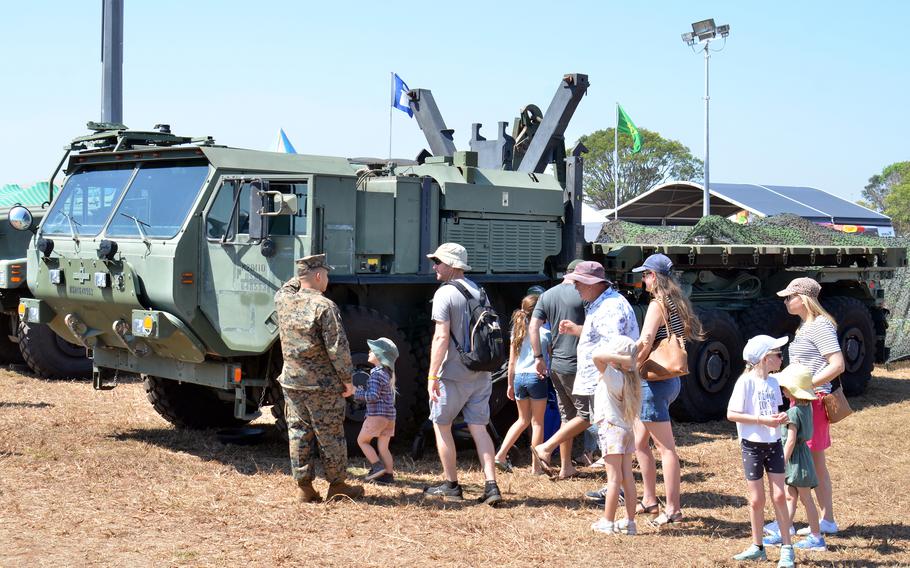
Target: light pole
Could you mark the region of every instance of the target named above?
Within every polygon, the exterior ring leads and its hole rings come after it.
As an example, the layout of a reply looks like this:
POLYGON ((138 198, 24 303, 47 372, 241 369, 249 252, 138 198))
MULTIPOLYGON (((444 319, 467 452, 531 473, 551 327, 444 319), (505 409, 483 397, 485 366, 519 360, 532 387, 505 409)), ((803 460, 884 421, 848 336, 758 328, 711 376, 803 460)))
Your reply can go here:
POLYGON ((714 40, 719 36, 725 40, 730 34, 730 25, 716 26, 713 18, 692 23, 692 31, 682 34, 683 41, 691 47, 697 43, 704 44, 702 50, 704 54, 705 70, 705 118, 704 141, 704 178, 703 201, 703 216, 708 216, 710 212, 709 136, 709 76, 710 42, 714 40))

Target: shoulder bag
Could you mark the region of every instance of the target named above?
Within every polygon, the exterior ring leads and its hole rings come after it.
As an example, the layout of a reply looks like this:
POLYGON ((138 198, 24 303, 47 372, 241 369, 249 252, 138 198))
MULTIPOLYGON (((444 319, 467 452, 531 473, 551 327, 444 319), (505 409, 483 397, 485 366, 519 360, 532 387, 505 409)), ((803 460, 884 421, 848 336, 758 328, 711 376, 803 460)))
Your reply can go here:
POLYGON ((645 362, 640 369, 640 374, 643 379, 650 381, 658 381, 665 380, 675 377, 681 377, 688 374, 688 356, 686 351, 684 339, 674 333, 668 321, 666 313, 666 306, 661 302, 660 309, 664 324, 667 331, 667 337, 661 340, 654 346, 645 362))
POLYGON ((824 396, 822 400, 829 423, 833 424, 842 420, 853 412, 848 402, 841 385, 841 387, 824 396))

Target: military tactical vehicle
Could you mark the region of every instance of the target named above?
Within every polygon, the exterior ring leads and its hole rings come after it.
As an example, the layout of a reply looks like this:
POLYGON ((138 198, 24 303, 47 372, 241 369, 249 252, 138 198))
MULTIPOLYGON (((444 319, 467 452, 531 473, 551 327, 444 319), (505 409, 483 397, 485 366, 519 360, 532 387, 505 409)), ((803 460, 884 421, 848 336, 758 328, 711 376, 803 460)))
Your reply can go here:
MULTIPOLYGON (((31 297, 26 281, 26 252, 30 238, 30 234, 14 230, 11 224, 4 224, 0 229, 0 312, 0 363, 18 363, 24 360, 34 373, 45 378, 85 378, 91 375, 92 366, 83 347, 69 343, 46 326, 35 323, 30 324, 19 321, 18 308, 21 297, 31 297)), ((0 200, 0 216, 8 217, 13 206, 23 203, 29 204, 35 212, 35 218, 40 219, 44 213, 42 202, 49 203, 49 193, 45 183, 23 188, 16 185, 5 185, 0 200)))
MULTIPOLYGON (((429 300, 438 285, 425 254, 444 241, 460 242, 468 250, 472 279, 482 284, 503 316, 510 314, 530 284, 554 282, 574 257, 600 259, 641 315, 647 300, 627 272, 655 249, 668 253, 697 287, 693 296, 708 330, 708 340, 690 347, 692 375, 684 381, 683 412, 695 420, 720 416, 740 364, 744 328, 774 332, 781 309, 761 300, 789 278, 806 272, 819 276, 839 307, 850 370, 866 381, 886 324, 873 283, 887 277, 889 268, 904 262, 903 251, 705 245, 677 247, 586 244, 581 219, 582 146, 565 155, 564 129, 589 84, 586 75, 565 75, 545 114, 527 106, 509 136, 500 122, 497 140, 485 140, 475 124, 469 152, 458 151, 429 91, 411 90, 410 105, 431 146, 411 165, 357 163, 343 158, 282 154, 217 146, 211 138, 194 139, 173 135, 165 125, 151 132, 101 128, 72 142, 64 186, 30 243, 27 280, 35 297, 21 301, 22 320, 47 324, 62 337, 85 346, 93 355, 95 388, 111 388, 121 373, 141 373, 149 400, 164 418, 180 426, 208 427, 250 420, 267 404, 282 421, 281 391, 274 383, 282 365, 273 293, 293 275, 295 258, 323 251, 335 269, 327 295, 340 305, 356 366, 366 367, 367 337, 392 337, 403 354, 397 363, 399 424, 405 428, 426 411, 425 372, 431 331, 429 300), (761 291, 744 296, 734 284, 745 278, 761 291), (553 163, 556 175, 543 173, 553 163)), ((363 407, 348 404, 349 425, 362 417, 363 407)))

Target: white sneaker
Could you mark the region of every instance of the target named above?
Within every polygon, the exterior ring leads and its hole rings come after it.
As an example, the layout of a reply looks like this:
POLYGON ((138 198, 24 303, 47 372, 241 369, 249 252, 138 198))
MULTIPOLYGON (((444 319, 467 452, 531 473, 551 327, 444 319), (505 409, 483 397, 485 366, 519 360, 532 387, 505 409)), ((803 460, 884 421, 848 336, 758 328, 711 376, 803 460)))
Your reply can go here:
POLYGON ((616 532, 628 535, 637 535, 637 529, 635 521, 624 518, 614 523, 614 529, 616 532))
POLYGON ((776 520, 771 522, 764 525, 763 530, 764 533, 769 535, 779 533, 779 526, 776 520))
MULTIPOLYGON (((838 533, 838 527, 836 522, 828 521, 822 518, 819 523, 820 531, 822 534, 835 535, 838 533)), ((807 526, 798 530, 796 534, 800 536, 807 536, 811 534, 811 529, 807 526)))
POLYGON ((615 527, 613 522, 609 521, 602 517, 594 523, 592 523, 591 528, 593 531, 598 532, 609 534, 613 534, 616 532, 615 527))

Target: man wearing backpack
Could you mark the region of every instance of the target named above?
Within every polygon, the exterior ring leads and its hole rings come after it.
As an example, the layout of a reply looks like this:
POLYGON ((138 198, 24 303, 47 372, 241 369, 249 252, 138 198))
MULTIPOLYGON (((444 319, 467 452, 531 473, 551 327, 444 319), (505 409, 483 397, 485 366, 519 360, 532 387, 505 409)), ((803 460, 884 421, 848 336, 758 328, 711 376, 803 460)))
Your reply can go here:
POLYGON ((469 369, 464 360, 477 367, 460 352, 470 352, 472 331, 472 307, 475 315, 490 305, 482 288, 464 276, 464 270, 471 270, 464 247, 456 243, 444 243, 426 257, 432 260, 437 281, 444 283, 434 294, 432 305, 432 316, 435 326, 431 347, 428 377, 428 392, 430 403, 430 417, 433 423, 438 451, 445 479, 440 485, 424 488, 424 495, 455 501, 463 501, 463 492, 457 478, 456 451, 451 425, 460 412, 474 440, 486 479, 484 491, 478 502, 495 506, 503 500, 496 482, 494 458, 495 447, 487 429, 490 417, 489 401, 492 390, 490 371, 469 369))

